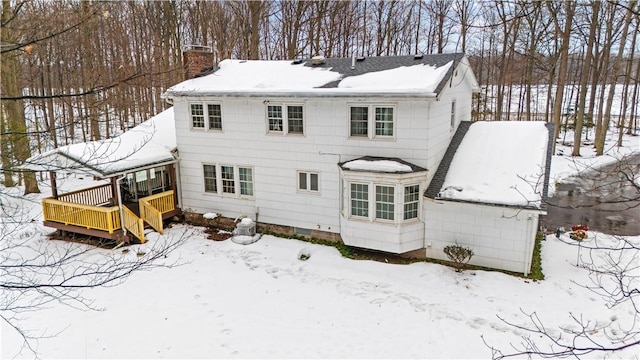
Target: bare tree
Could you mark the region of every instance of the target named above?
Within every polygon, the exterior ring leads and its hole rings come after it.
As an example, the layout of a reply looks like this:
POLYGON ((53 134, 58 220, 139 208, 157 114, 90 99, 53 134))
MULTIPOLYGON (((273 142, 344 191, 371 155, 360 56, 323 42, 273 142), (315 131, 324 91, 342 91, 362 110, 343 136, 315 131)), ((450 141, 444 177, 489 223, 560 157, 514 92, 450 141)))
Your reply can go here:
MULTIPOLYGON (((522 311, 526 317, 526 323, 519 323, 500 317, 504 322, 520 332, 524 333, 517 344, 512 344, 512 349, 498 349, 485 342, 491 348, 494 359, 500 359, 525 356, 545 358, 574 357, 578 358, 588 354, 598 354, 603 357, 612 353, 632 348, 640 348, 640 242, 631 237, 597 235, 589 241, 575 240, 566 235, 557 236, 559 240, 570 246, 577 247, 578 259, 575 265, 585 271, 589 275, 586 283, 575 283, 603 299, 608 308, 621 307, 628 310, 632 316, 625 319, 610 318, 607 322, 598 321, 590 314, 570 314, 572 321, 571 326, 560 326, 556 327, 542 321, 537 311, 522 311)), ((585 178, 581 185, 586 193, 605 194, 598 202, 607 202, 618 207, 640 207, 640 166, 637 154, 622 157, 613 165, 598 169, 584 168, 585 178)))

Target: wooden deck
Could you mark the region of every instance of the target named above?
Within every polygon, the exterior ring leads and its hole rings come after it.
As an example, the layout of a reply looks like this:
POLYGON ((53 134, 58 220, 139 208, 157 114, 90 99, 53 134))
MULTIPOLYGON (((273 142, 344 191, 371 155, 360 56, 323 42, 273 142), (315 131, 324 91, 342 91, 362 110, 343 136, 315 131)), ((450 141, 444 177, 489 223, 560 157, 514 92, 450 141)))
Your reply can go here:
POLYGON ((159 233, 163 234, 163 220, 180 214, 180 209, 175 206, 174 190, 167 191, 139 199, 138 204, 138 209, 131 209, 123 204, 122 218, 118 206, 113 206, 112 186, 108 184, 61 195, 57 199, 48 198, 42 199, 44 225, 65 231, 116 240, 129 241, 129 235, 133 235, 144 244, 146 240, 144 234, 145 223, 150 226, 159 233))

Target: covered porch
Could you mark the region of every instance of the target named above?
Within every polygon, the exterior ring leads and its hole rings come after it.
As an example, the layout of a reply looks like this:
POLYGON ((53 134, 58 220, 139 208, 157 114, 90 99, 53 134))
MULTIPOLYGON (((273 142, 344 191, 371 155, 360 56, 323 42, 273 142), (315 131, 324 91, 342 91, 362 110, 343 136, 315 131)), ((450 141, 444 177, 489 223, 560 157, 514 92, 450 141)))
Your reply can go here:
POLYGON ((50 173, 52 185, 52 196, 42 200, 44 225, 63 231, 87 235, 129 243, 135 238, 142 243, 146 241, 144 233, 145 227, 150 227, 159 233, 163 233, 163 221, 181 213, 175 194, 175 177, 173 164, 133 172, 120 177, 112 177, 110 183, 61 194, 57 194, 56 177, 55 172, 50 173), (149 176, 150 172, 159 176, 149 176))
POLYGON ((64 231, 115 240, 119 243, 137 240, 145 243, 144 229, 147 225, 158 232, 163 233, 163 221, 181 213, 178 203, 178 188, 176 173, 178 160, 175 142, 175 128, 173 108, 169 108, 130 130, 113 138, 63 146, 29 158, 22 167, 27 170, 48 172, 50 176, 52 196, 42 200, 44 225, 64 231), (56 177, 57 172, 80 174, 109 182, 87 188, 59 194, 56 177))

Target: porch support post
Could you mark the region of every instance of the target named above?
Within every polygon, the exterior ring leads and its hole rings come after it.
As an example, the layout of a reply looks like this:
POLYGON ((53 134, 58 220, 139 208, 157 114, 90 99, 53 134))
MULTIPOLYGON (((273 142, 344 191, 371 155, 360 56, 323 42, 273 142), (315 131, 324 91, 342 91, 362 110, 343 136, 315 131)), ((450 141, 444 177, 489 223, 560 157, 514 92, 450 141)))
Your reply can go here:
POLYGON ((52 171, 50 171, 50 178, 52 193, 52 195, 54 199, 58 199, 57 183, 56 178, 56 172, 52 171))
POLYGON ((176 175, 175 168, 174 164, 169 164, 168 166, 169 170, 169 174, 170 178, 171 186, 174 191, 174 208, 178 208, 178 196, 177 192, 178 192, 176 179, 176 175))
POLYGON ((118 191, 117 177, 111 177, 110 180, 111 184, 112 198, 111 200, 112 204, 119 204, 119 201, 117 201, 118 191))

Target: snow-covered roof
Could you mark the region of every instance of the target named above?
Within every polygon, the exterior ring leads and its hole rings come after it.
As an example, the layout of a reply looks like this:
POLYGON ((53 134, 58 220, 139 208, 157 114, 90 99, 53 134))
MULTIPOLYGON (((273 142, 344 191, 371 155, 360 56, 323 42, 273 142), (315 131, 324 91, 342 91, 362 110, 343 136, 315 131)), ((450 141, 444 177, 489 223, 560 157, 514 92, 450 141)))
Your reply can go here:
POLYGON ((344 170, 367 172, 392 173, 407 173, 425 171, 427 170, 425 169, 400 159, 367 156, 338 164, 344 170))
POLYGON ((223 60, 215 71, 208 75, 184 81, 168 89, 164 96, 262 96, 266 95, 319 96, 360 96, 368 94, 387 95, 404 95, 434 97, 443 89, 446 82, 460 62, 467 64, 464 54, 435 54, 420 56, 399 56, 362 58, 355 60, 350 58, 332 59, 325 59, 323 63, 315 65, 310 61, 301 61, 279 60, 275 61, 253 60, 223 60))
POLYGON ((443 182, 439 188, 437 198, 444 199, 513 206, 540 208, 542 200, 549 136, 548 130, 544 122, 500 121, 492 122, 476 122, 471 124, 454 154, 443 182))
POLYGON ((101 177, 110 176, 130 170, 175 160, 172 152, 176 147, 176 142, 173 107, 158 114, 130 130, 116 137, 98 141, 94 141, 63 146, 29 158, 22 167, 34 171, 57 171, 62 170, 71 172, 84 173, 101 177))

